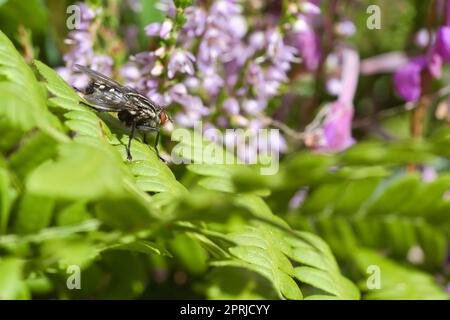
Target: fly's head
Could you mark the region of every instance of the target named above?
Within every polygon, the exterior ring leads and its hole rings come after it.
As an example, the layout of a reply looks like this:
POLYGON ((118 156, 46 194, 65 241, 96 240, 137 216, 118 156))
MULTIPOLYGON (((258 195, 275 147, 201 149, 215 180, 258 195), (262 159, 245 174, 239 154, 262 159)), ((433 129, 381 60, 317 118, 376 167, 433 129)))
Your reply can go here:
POLYGON ((165 111, 161 111, 159 114, 160 123, 158 124, 161 126, 163 126, 168 120, 169 119, 167 113, 165 111))

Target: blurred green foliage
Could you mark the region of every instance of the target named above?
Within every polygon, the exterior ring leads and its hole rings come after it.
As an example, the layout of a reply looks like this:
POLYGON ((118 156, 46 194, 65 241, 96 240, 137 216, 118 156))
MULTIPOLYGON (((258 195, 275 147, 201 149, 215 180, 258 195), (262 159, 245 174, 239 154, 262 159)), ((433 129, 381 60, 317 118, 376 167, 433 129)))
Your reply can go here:
MULTIPOLYGON (((125 148, 129 132, 114 116, 96 113, 78 103, 80 97, 50 68, 60 65, 66 31, 63 12, 72 1, 46 0, 15 1, 2 0, 0 4, 0 191, 0 299, 62 298, 109 299, 119 298, 302 299, 448 299, 445 287, 449 280, 448 264, 450 217, 450 177, 448 172, 450 153, 450 128, 431 122, 423 140, 407 139, 408 112, 381 121, 383 129, 396 138, 395 142, 362 141, 343 153, 331 156, 302 152, 291 153, 282 159, 279 172, 273 176, 262 176, 258 167, 217 165, 211 162, 167 167, 139 137, 133 140, 133 162, 127 162, 125 148), (436 180, 425 183, 419 175, 404 170, 411 163, 427 164, 442 170, 436 180), (29 30, 36 60, 31 67, 22 56, 24 48, 19 32, 19 25, 29 30), (81 290, 68 290, 66 283, 70 264, 81 267, 81 290), (381 273, 381 289, 367 289, 368 266, 379 266, 381 273), (288 202, 300 189, 307 193, 306 199, 293 209, 288 202), (418 257, 412 257, 415 249, 419 249, 418 257)), ((387 51, 409 48, 412 32, 425 23, 425 1, 381 1, 376 1, 383 9, 383 28, 393 31, 388 38, 381 32, 358 32, 352 39, 364 57, 387 51)), ((363 79, 355 103, 358 113, 365 116, 398 103, 392 91, 391 77, 383 75, 363 79)), ((124 12, 119 24, 136 23, 141 33, 141 47, 148 45, 143 36, 144 25, 164 18, 154 7, 155 1, 143 1, 144 10, 139 13, 124 12)), ((315 92, 311 81, 291 85, 301 95, 312 96, 315 92)), ((351 16, 358 30, 365 30, 366 15, 351 16)), ((203 150, 192 148, 191 159, 201 158, 203 150)), ((360 1, 362 13, 371 1, 360 1)), ((205 140, 204 148, 218 148, 205 140)))

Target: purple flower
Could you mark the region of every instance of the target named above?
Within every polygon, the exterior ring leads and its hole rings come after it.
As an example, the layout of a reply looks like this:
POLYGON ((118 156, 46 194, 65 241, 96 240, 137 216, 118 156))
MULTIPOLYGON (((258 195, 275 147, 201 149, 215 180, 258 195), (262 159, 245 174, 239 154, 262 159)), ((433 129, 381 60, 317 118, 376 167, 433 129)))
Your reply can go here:
POLYGON ((243 102, 243 108, 246 113, 250 115, 254 115, 260 112, 265 107, 265 103, 263 101, 259 101, 254 99, 248 99, 243 102))
POLYGON ((170 20, 166 20, 162 23, 159 36, 164 39, 168 39, 170 35, 170 33, 173 27, 173 22, 170 20))
POLYGON ((442 57, 438 54, 433 54, 429 57, 428 58, 428 64, 427 66, 428 70, 433 77, 436 78, 440 78, 442 73, 442 57))
POLYGON ((134 11, 136 12, 140 12, 142 9, 142 5, 140 1, 138 0, 126 0, 126 4, 134 11))
POLYGON ((356 32, 356 28, 353 22, 349 21, 350 20, 346 20, 336 24, 335 29, 338 34, 344 36, 351 36, 355 34, 356 32))
POLYGON ((170 20, 165 20, 162 24, 158 23, 152 23, 146 26, 145 29, 146 35, 151 37, 152 36, 158 36, 163 39, 168 39, 173 26, 173 22, 170 20))
POLYGON ((183 29, 189 37, 199 36, 204 33, 206 22, 206 17, 207 17, 206 13, 202 8, 196 7, 190 7, 185 10, 186 22, 183 27, 183 29))
POLYGON ((342 54, 343 56, 342 77, 342 88, 338 100, 328 105, 321 111, 317 117, 308 127, 305 133, 306 134, 305 143, 308 146, 313 148, 318 151, 327 152, 339 152, 351 146, 355 141, 352 137, 353 100, 355 94, 359 76, 359 57, 357 52, 350 49, 345 49, 342 54))
POLYGON ((278 30, 270 30, 267 35, 268 39, 267 56, 278 66, 284 71, 288 71, 290 68, 290 63, 295 62, 299 62, 299 58, 296 58, 297 49, 293 47, 286 45, 281 35, 278 30))
POLYGON ((200 120, 204 116, 209 115, 209 110, 204 106, 202 101, 199 97, 195 96, 191 96, 187 95, 181 104, 184 106, 184 112, 176 114, 176 121, 178 125, 189 127, 193 127, 196 122, 200 120))
POLYGON ((421 74, 426 68, 433 77, 440 77, 441 72, 442 60, 440 56, 436 54, 432 54, 427 56, 420 56, 413 58, 405 65, 397 70, 394 75, 394 84, 397 91, 401 97, 407 101, 415 101, 421 96, 421 74))
POLYGON ((169 95, 172 99, 174 101, 181 104, 185 100, 188 93, 187 89, 186 88, 183 84, 179 83, 177 84, 175 84, 169 91, 169 95))
POLYGON ((436 51, 447 63, 450 62, 450 26, 443 26, 438 29, 438 30, 436 34, 436 51))
POLYGON ((440 78, 442 69, 442 61, 450 62, 450 1, 446 1, 447 13, 447 20, 446 25, 439 27, 436 33, 435 42, 429 49, 425 55, 412 58, 408 63, 397 70, 394 76, 394 82, 396 90, 402 98, 408 101, 418 100, 421 95, 421 80, 422 72, 426 71, 435 78, 440 78))
POLYGON ((213 15, 226 19, 231 16, 237 15, 240 14, 241 10, 240 6, 236 3, 238 2, 234 0, 218 0, 213 3, 209 14, 213 15))
POLYGON ((309 189, 307 188, 309 187, 304 187, 296 192, 289 202, 289 208, 292 209, 297 209, 302 205, 308 194, 309 189))
POLYGON ((161 24, 156 22, 148 25, 144 28, 145 31, 147 36, 154 36, 159 35, 160 29, 161 31, 161 24))
POLYGON ((249 38, 249 44, 250 48, 252 48, 254 53, 255 52, 258 51, 264 48, 266 44, 266 38, 264 32, 260 31, 252 32, 249 38))
POLYGON ((308 14, 316 15, 321 13, 321 12, 320 8, 316 5, 315 1, 305 1, 300 4, 300 10, 305 13, 308 14))
POLYGON ((297 32, 291 37, 293 45, 297 48, 298 52, 308 70, 316 70, 319 64, 321 57, 320 43, 319 38, 315 32, 310 28, 306 29, 308 30, 297 32))
POLYGON ((353 106, 344 104, 344 103, 338 100, 330 105, 323 127, 323 141, 317 146, 316 150, 320 151, 331 152, 341 151, 349 147, 355 142, 351 133, 353 113, 353 106))
POLYGON ((66 44, 70 45, 70 50, 62 57, 66 64, 66 68, 59 68, 58 71, 63 78, 70 84, 78 89, 82 89, 88 85, 88 79, 86 75, 75 71, 72 66, 75 64, 86 65, 109 76, 112 74, 113 61, 108 55, 94 53, 93 49, 95 36, 91 27, 91 26, 99 11, 95 11, 91 9, 84 3, 79 4, 80 12, 80 24, 79 29, 69 32, 68 37, 65 41, 66 44))
POLYGON ((437 32, 436 35, 436 50, 439 55, 447 62, 450 62, 450 1, 446 1, 445 5, 446 5, 447 10, 446 25, 439 27, 437 32))
POLYGON ((224 84, 224 80, 216 73, 212 70, 210 70, 210 71, 204 74, 203 84, 203 88, 208 92, 210 96, 215 96, 217 95, 224 84))
POLYGON ((425 182, 430 182, 435 181, 438 176, 438 174, 436 170, 433 167, 429 166, 424 166, 422 169, 421 173, 422 179, 425 182))
POLYGON ((195 72, 193 63, 196 59, 192 53, 180 49, 175 51, 172 55, 168 64, 168 76, 171 80, 177 72, 186 73, 192 76, 195 72))
POLYGON ((189 76, 191 77, 187 77, 184 81, 185 86, 190 89, 194 90, 198 88, 200 85, 200 81, 197 77, 193 76, 189 76))
POLYGON ((246 78, 248 83, 255 85, 263 81, 264 81, 264 76, 263 71, 261 67, 258 63, 254 62, 250 62, 248 67, 247 70, 247 74, 246 78))
POLYGON ((132 81, 135 81, 139 79, 141 75, 139 70, 136 66, 131 64, 127 64, 127 65, 122 66, 121 71, 121 73, 125 79, 132 81))
POLYGON ((176 14, 176 7, 173 0, 161 0, 154 6, 158 9, 163 12, 165 16, 167 16, 171 18, 175 18, 176 14))
POLYGON ((103 54, 99 54, 93 56, 90 62, 91 65, 90 65, 92 69, 99 72, 107 75, 111 75, 112 73, 112 69, 114 61, 111 57, 103 54))
POLYGON ((200 120, 200 117, 195 113, 187 113, 189 114, 181 113, 177 113, 175 116, 175 122, 179 125, 185 127, 194 127, 195 123, 200 120))
POLYGON ((130 58, 131 62, 137 65, 139 70, 142 74, 146 74, 150 73, 154 66, 157 59, 157 58, 153 52, 141 52, 136 54, 130 58))
POLYGON ((234 115, 239 114, 239 105, 238 101, 234 98, 230 97, 232 98, 229 98, 225 101, 223 106, 226 111, 231 115, 234 115))
POLYGON ((200 44, 198 53, 199 61, 199 66, 206 65, 207 68, 212 65, 214 61, 224 58, 226 53, 229 52, 231 43, 227 35, 222 34, 220 30, 212 28, 207 30, 200 44))
POLYGON ((77 3, 78 6, 80 10, 80 24, 77 29, 80 30, 86 30, 89 28, 91 20, 95 18, 96 14, 96 12, 90 8, 84 3, 77 3))

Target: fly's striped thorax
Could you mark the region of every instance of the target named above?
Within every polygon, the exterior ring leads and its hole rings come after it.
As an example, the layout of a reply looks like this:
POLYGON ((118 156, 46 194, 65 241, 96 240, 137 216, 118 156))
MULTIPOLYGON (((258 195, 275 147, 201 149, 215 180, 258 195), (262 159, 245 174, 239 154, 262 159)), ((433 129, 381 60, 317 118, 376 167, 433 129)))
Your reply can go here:
POLYGON ((152 111, 155 115, 159 113, 161 110, 161 108, 152 102, 144 96, 138 93, 132 93, 132 92, 127 94, 128 97, 134 105, 143 109, 148 109, 152 111))

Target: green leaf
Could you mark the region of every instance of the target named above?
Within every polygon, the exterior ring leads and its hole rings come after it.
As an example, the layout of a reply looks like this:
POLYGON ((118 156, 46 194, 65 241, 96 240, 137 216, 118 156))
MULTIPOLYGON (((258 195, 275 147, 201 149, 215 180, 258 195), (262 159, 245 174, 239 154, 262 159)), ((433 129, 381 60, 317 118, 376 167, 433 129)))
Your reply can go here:
MULTIPOLYGON (((93 283, 101 283, 103 289, 99 292, 98 287, 93 289, 95 296, 99 299, 135 299, 141 296, 145 289, 148 285, 149 279, 148 265, 143 258, 142 255, 132 252, 112 251, 107 252, 102 259, 102 268, 99 274, 99 279, 104 279, 105 270, 110 275, 109 279, 101 281, 93 281, 93 283), (123 271, 127 269, 127 273, 123 271)), ((72 290, 75 291, 81 291, 80 294, 83 294, 82 290, 72 290)))
POLYGON ((15 229, 17 233, 22 234, 26 234, 33 233, 49 226, 51 220, 53 215, 53 211, 55 203, 54 199, 44 196, 39 196, 29 193, 25 193, 20 202, 15 225, 15 229))
POLYGON ((92 218, 91 214, 87 210, 86 204, 83 200, 78 202, 72 203, 68 205, 58 213, 56 217, 57 225, 60 226, 75 225, 83 222, 88 220, 92 218))
POLYGON ((45 132, 59 141, 68 141, 68 137, 61 132, 61 125, 55 116, 48 112, 45 101, 45 92, 42 87, 37 81, 32 71, 3 32, 0 31, 0 74, 7 78, 10 82, 0 82, 0 87, 1 99, 3 102, 0 106, 0 115, 4 116, 9 120, 11 124, 26 131, 37 126, 45 132))
POLYGON ((355 253, 355 259, 362 274, 367 277, 376 275, 368 273, 368 266, 375 266, 379 268, 380 272, 380 288, 371 290, 367 288, 366 279, 361 282, 361 289, 366 292, 365 299, 390 299, 413 300, 444 299, 446 300, 450 297, 445 293, 443 289, 438 287, 431 275, 425 273, 412 268, 403 266, 389 259, 385 258, 370 250, 361 250, 355 253))
POLYGON ((90 265, 97 255, 100 250, 90 240, 79 236, 72 236, 62 239, 53 239, 45 241, 41 244, 42 256, 43 260, 51 266, 56 263, 65 270, 70 265, 76 265, 83 269, 90 265))
POLYGON ((246 269, 238 268, 223 267, 213 269, 207 276, 207 283, 204 290, 208 299, 247 300, 275 299, 276 297, 271 286, 271 283, 256 273, 246 269))
POLYGON ((167 256, 172 258, 172 254, 163 246, 151 241, 145 240, 137 240, 131 243, 119 244, 115 244, 107 248, 109 249, 120 250, 124 250, 143 253, 146 254, 154 254, 167 256))
POLYGON ((23 87, 14 83, 0 82, 0 96, 2 101, 2 105, 0 108, 0 115, 4 117, 8 120, 10 124, 23 130, 24 131, 28 131, 37 125, 37 120, 42 117, 39 110, 32 108, 34 104, 29 102, 32 97, 27 97, 27 94, 23 95, 23 87))
POLYGON ((0 168, 0 235, 6 232, 10 216, 10 212, 15 199, 17 195, 17 191, 11 187, 11 180, 8 172, 5 168, 0 168))
POLYGON ((99 149, 77 142, 61 145, 59 158, 55 161, 47 161, 31 173, 26 182, 27 188, 31 193, 76 200, 83 199, 93 199, 105 197, 113 198, 122 195, 124 191, 123 182, 125 178, 120 162, 115 158, 99 149))
POLYGON ((188 235, 184 234, 175 234, 174 239, 169 242, 170 250, 175 258, 190 272, 194 274, 201 274, 205 272, 207 268, 207 254, 205 250, 198 242, 198 241, 188 235))
MULTIPOLYGON (((136 184, 142 191, 157 192, 165 192, 177 195, 181 195, 187 192, 186 188, 180 183, 176 179, 174 175, 164 162, 161 161, 156 155, 155 151, 147 145, 141 143, 137 141, 132 141, 132 148, 133 160, 130 165, 131 172, 134 174, 136 180, 136 184)), ((125 149, 121 148, 122 157, 126 158, 125 149)))
POLYGON ((172 155, 177 158, 172 159, 176 163, 181 163, 184 161, 197 164, 193 168, 199 169, 202 165, 209 165, 213 164, 215 165, 226 164, 237 165, 237 158, 230 152, 224 149, 223 146, 219 145, 204 137, 199 132, 181 128, 177 128, 176 135, 172 135, 172 140, 179 142, 172 151, 172 155))
POLYGON ((0 300, 6 300, 25 299, 30 297, 25 286, 22 280, 22 271, 24 263, 22 260, 15 258, 0 258, 0 300))
POLYGON ((47 87, 50 92, 61 99, 66 99, 72 101, 80 101, 80 97, 76 94, 72 87, 65 82, 55 71, 40 61, 36 60, 35 59, 34 63, 40 74, 44 77, 47 82, 47 87))
POLYGON ((339 274, 327 272, 327 271, 305 266, 303 267, 295 267, 295 274, 296 278, 303 282, 313 286, 324 291, 333 295, 341 299, 359 299, 359 291, 355 285, 349 280, 345 278, 339 274))
POLYGON ((415 194, 419 190, 420 182, 420 177, 417 175, 407 175, 393 182, 388 186, 385 189, 378 199, 374 203, 369 206, 368 211, 368 215, 385 215, 391 213, 399 212, 404 205, 408 203, 409 199, 414 198, 415 194))
POLYGON ((231 239, 236 242, 239 246, 230 248, 230 253, 243 262, 242 266, 255 271, 267 278, 273 283, 274 287, 280 296, 290 299, 302 299, 302 294, 299 288, 292 279, 294 269, 291 263, 281 248, 288 247, 278 232, 274 232, 269 228, 262 226, 258 228, 248 228, 244 231, 235 233, 231 235, 231 239))
POLYGON ((199 181, 199 185, 207 189, 212 190, 231 193, 235 192, 233 184, 231 183, 230 179, 219 178, 211 177, 207 177, 209 178, 204 178, 199 181))
POLYGON ((32 242, 33 243, 41 243, 48 240, 69 238, 79 233, 86 232, 94 231, 99 229, 100 221, 92 219, 76 225, 60 227, 51 227, 41 230, 36 233, 28 235, 23 235, 21 236, 13 234, 5 235, 0 237, 0 246, 11 246, 23 244, 32 242))
POLYGON ((132 198, 124 198, 114 199, 108 198, 107 200, 101 201, 96 205, 96 216, 109 227, 119 230, 137 230, 144 229, 150 225, 151 223, 155 221, 155 217, 149 209, 148 207, 132 198))
POLYGON ((49 23, 48 18, 48 12, 44 3, 38 0, 29 0, 25 2, 21 1, 13 1, 2 2, 3 5, 0 11, 0 28, 10 35, 16 34, 19 26, 22 26, 33 31, 33 33, 37 33, 41 35, 46 31, 49 23))
POLYGON ((23 179, 33 170, 44 162, 56 155, 57 151, 57 142, 46 134, 41 132, 38 132, 30 137, 23 139, 22 143, 19 149, 10 156, 10 166, 19 178, 23 179))

